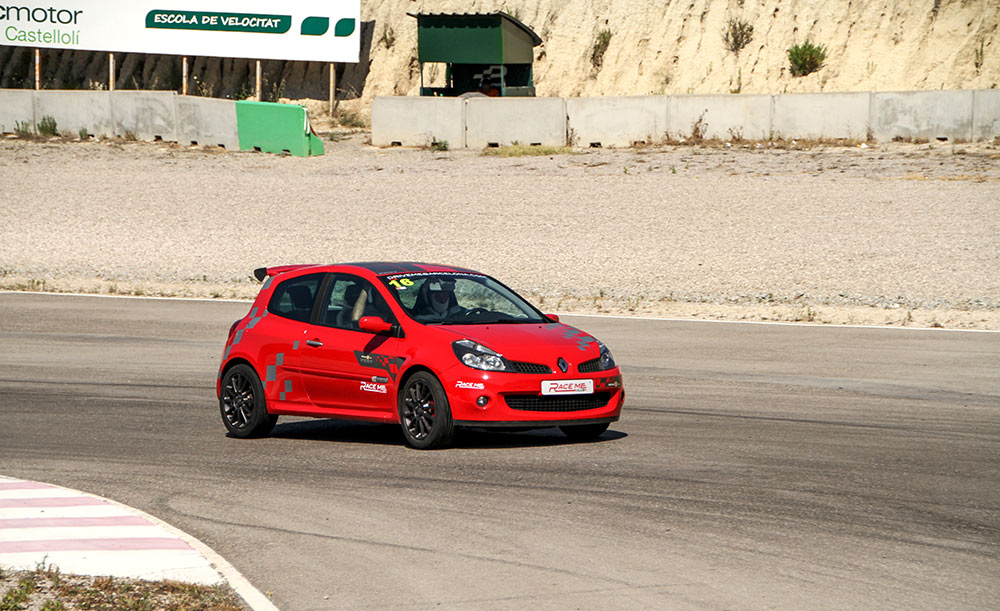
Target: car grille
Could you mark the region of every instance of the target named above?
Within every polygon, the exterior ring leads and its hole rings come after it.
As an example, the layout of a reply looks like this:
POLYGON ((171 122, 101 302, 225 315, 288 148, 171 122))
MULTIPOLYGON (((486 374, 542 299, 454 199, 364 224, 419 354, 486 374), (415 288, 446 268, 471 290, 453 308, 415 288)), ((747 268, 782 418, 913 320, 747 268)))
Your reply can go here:
POLYGON ((551 368, 542 364, 514 361, 509 361, 515 373, 534 374, 547 374, 552 373, 551 368))
POLYGON ((594 359, 580 363, 577 370, 581 373, 587 373, 596 372, 600 370, 600 357, 594 359))
POLYGON ((610 392, 602 392, 589 395, 559 396, 524 395, 513 394, 505 395, 505 400, 508 406, 512 409, 524 411, 534 411, 567 412, 589 410, 603 407, 607 404, 611 396, 610 392))

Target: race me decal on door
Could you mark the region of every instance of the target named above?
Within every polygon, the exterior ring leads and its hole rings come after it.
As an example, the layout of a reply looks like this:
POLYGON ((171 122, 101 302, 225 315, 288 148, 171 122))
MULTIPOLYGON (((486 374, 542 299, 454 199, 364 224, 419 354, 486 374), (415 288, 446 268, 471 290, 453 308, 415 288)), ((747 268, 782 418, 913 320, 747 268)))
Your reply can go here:
POLYGON ((383 394, 387 394, 387 384, 382 384, 370 382, 360 382, 360 390, 367 392, 371 392, 383 394))

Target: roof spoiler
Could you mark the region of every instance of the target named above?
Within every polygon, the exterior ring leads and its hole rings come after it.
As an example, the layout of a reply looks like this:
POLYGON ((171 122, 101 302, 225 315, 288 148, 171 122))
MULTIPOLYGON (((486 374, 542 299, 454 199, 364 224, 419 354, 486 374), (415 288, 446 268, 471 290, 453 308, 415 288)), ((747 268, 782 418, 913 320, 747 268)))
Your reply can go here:
POLYGON ((259 281, 263 282, 265 278, 275 276, 279 274, 300 269, 317 266, 315 264, 297 264, 293 265, 288 265, 268 267, 261 267, 254 270, 253 275, 259 281))

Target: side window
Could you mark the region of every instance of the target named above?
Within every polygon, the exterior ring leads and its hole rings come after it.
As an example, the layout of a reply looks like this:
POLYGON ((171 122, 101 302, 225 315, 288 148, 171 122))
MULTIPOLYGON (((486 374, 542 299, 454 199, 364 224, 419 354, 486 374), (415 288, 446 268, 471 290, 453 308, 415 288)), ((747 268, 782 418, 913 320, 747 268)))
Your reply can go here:
POLYGON ((359 277, 337 273, 329 284, 326 296, 321 306, 322 314, 320 324, 343 329, 358 330, 360 318, 364 316, 377 316, 389 322, 396 322, 388 306, 382 296, 371 283, 359 277))
POLYGON ((314 301, 319 287, 323 278, 323 274, 312 274, 287 280, 277 285, 274 290, 268 306, 268 311, 273 314, 303 322, 309 321, 314 301))

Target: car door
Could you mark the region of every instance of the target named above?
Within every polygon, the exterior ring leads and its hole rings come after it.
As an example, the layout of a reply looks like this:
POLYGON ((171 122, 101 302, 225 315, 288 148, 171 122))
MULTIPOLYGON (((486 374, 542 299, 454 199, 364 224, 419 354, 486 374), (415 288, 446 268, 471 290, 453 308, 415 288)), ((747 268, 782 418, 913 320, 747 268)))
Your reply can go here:
POLYGON ((311 402, 318 408, 336 415, 376 420, 387 419, 395 409, 394 403, 396 374, 401 363, 399 338, 359 330, 359 319, 364 316, 377 316, 391 323, 396 321, 383 296, 372 283, 360 277, 347 274, 333 274, 326 286, 308 331, 301 357, 304 383, 311 402))

